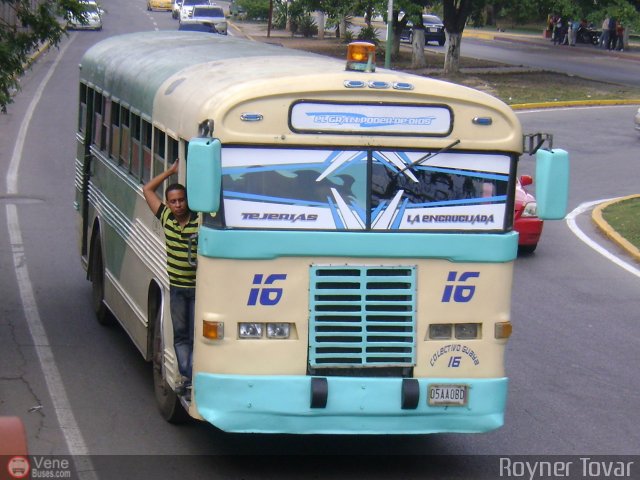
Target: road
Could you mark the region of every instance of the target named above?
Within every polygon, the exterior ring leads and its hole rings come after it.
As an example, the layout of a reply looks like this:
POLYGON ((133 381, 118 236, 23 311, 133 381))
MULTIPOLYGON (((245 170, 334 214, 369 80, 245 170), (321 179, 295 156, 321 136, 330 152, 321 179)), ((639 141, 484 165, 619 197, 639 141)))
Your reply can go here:
MULTIPOLYGON (((515 66, 524 66, 559 72, 594 80, 640 87, 640 51, 637 45, 625 52, 610 52, 590 45, 578 44, 574 47, 564 46, 554 46, 550 40, 535 36, 504 33, 498 33, 466 29, 461 44, 461 56, 488 60, 515 66)), ((434 43, 429 43, 426 48, 435 52, 446 53, 446 45, 441 47, 434 43)), ((385 23, 379 22, 375 24, 382 38, 386 36, 385 23)), ((403 48, 410 48, 410 44, 402 43, 403 48)))
POLYGON ((640 87, 640 55, 636 52, 611 52, 588 45, 579 44, 574 47, 564 46, 554 46, 550 41, 542 39, 531 41, 526 37, 495 36, 493 40, 486 40, 465 36, 461 45, 461 55, 471 57, 485 59, 513 65, 522 65, 564 73, 595 80, 633 86, 640 87))
MULTIPOLYGON (((73 194, 78 63, 85 49, 103 37, 125 31, 176 27, 168 13, 146 13, 143 2, 132 4, 125 0, 103 0, 108 13, 103 32, 76 32, 57 49, 43 56, 25 78, 9 114, 0 117, 0 176, 6 181, 0 200, 0 289, 4 296, 0 311, 0 415, 18 415, 25 419, 32 455, 86 453, 90 472, 81 478, 258 478, 425 478, 428 472, 448 472, 447 478, 491 478, 496 466, 466 455, 620 455, 637 454, 640 437, 635 421, 640 397, 638 299, 640 279, 601 256, 576 237, 565 222, 547 222, 537 253, 516 261, 513 310, 514 333, 507 352, 507 370, 511 379, 505 427, 484 435, 384 436, 295 436, 228 435, 200 422, 178 427, 163 422, 155 408, 150 369, 121 328, 102 328, 93 318, 90 286, 80 265, 76 242, 73 194)), ((631 125, 633 106, 518 113, 527 132, 553 131, 556 146, 569 150, 572 158, 570 209, 591 201, 636 193, 640 167, 637 161, 638 138, 631 125)), ((589 235, 617 253, 592 227, 587 213, 576 220, 589 235)), ((523 156, 521 173, 530 173, 533 161, 523 156)), ((85 464, 76 461, 76 471, 85 464)))

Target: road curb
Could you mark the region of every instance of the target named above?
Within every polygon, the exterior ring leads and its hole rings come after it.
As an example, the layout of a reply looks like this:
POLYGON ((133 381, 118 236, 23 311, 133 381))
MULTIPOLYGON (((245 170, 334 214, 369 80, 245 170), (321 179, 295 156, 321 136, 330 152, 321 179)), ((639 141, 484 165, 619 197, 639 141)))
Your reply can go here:
POLYGON ((610 239, 616 243, 633 257, 635 261, 640 262, 640 250, 624 238, 609 225, 604 218, 602 214, 602 211, 609 206, 623 201, 635 198, 640 198, 640 194, 634 194, 624 197, 617 198, 599 205, 594 208, 592 214, 592 220, 597 227, 610 239))
POLYGON ((578 106, 594 106, 617 105, 640 105, 640 98, 636 99, 612 99, 590 100, 561 101, 553 102, 544 102, 532 103, 516 104, 508 105, 514 110, 536 109, 549 108, 556 108, 578 106))
POLYGON ((47 40, 39 46, 29 57, 27 61, 23 66, 24 69, 28 68, 43 54, 50 48, 50 44, 47 40))

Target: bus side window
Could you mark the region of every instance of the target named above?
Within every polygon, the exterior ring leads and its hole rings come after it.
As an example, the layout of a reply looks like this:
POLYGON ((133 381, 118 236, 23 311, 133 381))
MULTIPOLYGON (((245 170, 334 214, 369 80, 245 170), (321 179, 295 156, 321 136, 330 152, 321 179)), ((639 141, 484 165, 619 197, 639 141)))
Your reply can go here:
MULTIPOLYGON (((184 155, 180 158, 184 158, 184 162, 183 165, 187 166, 188 156, 188 152, 189 142, 185 140, 182 140, 182 141, 184 145, 184 151, 183 149, 184 155)), ((179 173, 184 179, 183 184, 186 188, 186 168, 182 168, 179 173)), ((174 181, 178 182, 181 180, 177 179, 174 181)))
POLYGON ((142 122, 142 128, 141 132, 142 136, 141 142, 142 146, 142 164, 141 183, 147 183, 151 178, 152 149, 152 126, 150 122, 143 119, 142 122))
POLYGON ((84 84, 80 84, 79 101, 78 129, 78 131, 84 133, 86 129, 87 111, 87 86, 84 84))
POLYGON ((110 137, 110 128, 112 108, 112 102, 110 98, 103 97, 103 122, 101 126, 100 141, 100 150, 104 151, 108 153, 109 149, 110 137))
POLYGON ((120 106, 118 102, 112 100, 111 109, 111 115, 110 142, 109 151, 111 158, 116 160, 119 158, 120 142, 120 106))
POLYGON ((120 151, 119 164, 125 168, 128 171, 130 163, 130 112, 128 108, 122 107, 121 110, 121 147, 120 151))
MULTIPOLYGON (((154 127, 153 140, 154 145, 153 152, 153 169, 152 176, 154 177, 161 173, 166 169, 165 164, 166 135, 163 131, 156 127, 154 127)), ((163 187, 161 183, 156 192, 163 199, 163 187)))
POLYGON ((130 133, 131 131, 131 155, 130 172, 133 177, 139 179, 141 174, 140 170, 141 164, 141 124, 140 126, 141 119, 139 115, 132 113, 131 118, 130 133))
POLYGON ((92 128, 92 143, 100 148, 101 148, 102 128, 102 119, 103 115, 104 99, 103 95, 95 91, 94 95, 94 99, 93 110, 94 112, 92 128))
MULTIPOLYGON (((167 168, 180 157, 179 150, 179 141, 167 135, 167 145, 166 164, 166 168, 167 168)), ((178 182, 178 176, 174 175, 167 179, 165 183, 167 185, 178 182)))

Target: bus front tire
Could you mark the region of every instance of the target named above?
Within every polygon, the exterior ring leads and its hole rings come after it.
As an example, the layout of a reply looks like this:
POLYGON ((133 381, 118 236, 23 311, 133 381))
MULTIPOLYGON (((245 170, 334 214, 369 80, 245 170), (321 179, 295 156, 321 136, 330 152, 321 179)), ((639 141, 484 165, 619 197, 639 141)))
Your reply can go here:
POLYGON ((178 424, 185 423, 190 417, 182 405, 178 396, 170 387, 163 375, 163 367, 162 363, 163 359, 163 345, 161 331, 160 312, 158 312, 153 330, 153 349, 152 356, 154 392, 159 411, 164 419, 168 422, 174 424, 178 424))
POLYGON ((114 318, 104 301, 104 280, 105 274, 104 263, 102 257, 100 241, 95 239, 92 251, 92 267, 91 271, 92 293, 92 302, 97 321, 102 325, 107 326, 114 324, 114 318))

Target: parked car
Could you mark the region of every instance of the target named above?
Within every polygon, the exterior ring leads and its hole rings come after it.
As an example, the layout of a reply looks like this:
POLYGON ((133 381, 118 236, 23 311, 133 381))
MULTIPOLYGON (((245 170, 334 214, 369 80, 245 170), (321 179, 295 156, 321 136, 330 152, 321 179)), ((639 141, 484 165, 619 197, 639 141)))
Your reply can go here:
POLYGON ((69 19, 67 25, 68 29, 78 29, 96 30, 98 31, 102 29, 102 15, 105 11, 94 1, 86 0, 80 2, 85 12, 84 17, 85 23, 83 23, 81 19, 72 15, 69 19))
POLYGON ((174 19, 178 19, 180 15, 180 10, 182 2, 182 0, 173 0, 172 7, 172 18, 174 19))
POLYGON ((147 11, 157 10, 161 10, 168 11, 172 10, 173 4, 173 0, 147 0, 147 11))
POLYGON ((232 0, 232 1, 229 5, 229 11, 232 17, 241 19, 245 19, 246 17, 246 9, 242 6, 237 4, 236 0, 232 0))
POLYGON ((185 18, 181 18, 181 23, 208 23, 214 25, 217 32, 223 35, 227 35, 227 21, 223 10, 220 6, 212 5, 197 5, 193 7, 190 17, 185 18))
POLYGON ((531 185, 533 181, 532 177, 528 175, 523 175, 516 181, 516 190, 514 220, 514 228, 519 234, 518 247, 520 252, 527 253, 531 253, 535 251, 539 242, 543 228, 543 221, 537 215, 537 205, 535 197, 524 189, 525 186, 531 185))
POLYGON ((639 108, 635 115, 635 119, 634 117, 635 123, 635 130, 640 133, 640 108, 639 108))
MULTIPOLYGON (((432 42, 436 42, 441 46, 445 45, 446 38, 444 26, 442 21, 438 16, 431 14, 423 14, 422 17, 424 27, 425 39, 425 44, 432 42)), ((401 32, 400 39, 402 41, 412 43, 413 39, 413 23, 409 21, 405 29, 401 32)))
POLYGON ((212 3, 207 0, 182 0, 180 8, 180 12, 179 19, 181 22, 190 18, 192 14, 194 6, 199 5, 211 5, 212 3))

